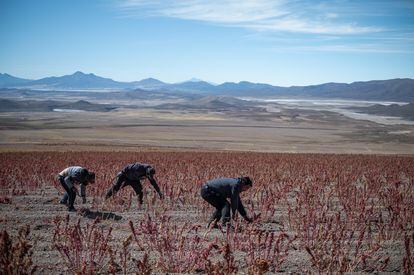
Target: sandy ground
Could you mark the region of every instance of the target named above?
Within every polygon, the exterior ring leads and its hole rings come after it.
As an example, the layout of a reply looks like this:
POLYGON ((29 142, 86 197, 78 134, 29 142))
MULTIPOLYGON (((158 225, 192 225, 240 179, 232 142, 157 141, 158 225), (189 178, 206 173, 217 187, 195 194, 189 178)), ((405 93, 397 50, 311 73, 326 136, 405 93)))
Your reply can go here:
POLYGON ((119 150, 141 150, 148 147, 174 149, 255 151, 270 152, 301 152, 405 154, 414 153, 414 126, 406 125, 383 125, 372 122, 350 119, 335 113, 323 112, 305 112, 281 115, 264 112, 252 112, 230 113, 199 111, 169 111, 146 109, 138 110, 122 109, 105 113, 96 112, 66 113, 0 113, 0 151, 19 150, 58 150, 62 148, 72 150, 84 149, 101 151, 115 146, 119 150))

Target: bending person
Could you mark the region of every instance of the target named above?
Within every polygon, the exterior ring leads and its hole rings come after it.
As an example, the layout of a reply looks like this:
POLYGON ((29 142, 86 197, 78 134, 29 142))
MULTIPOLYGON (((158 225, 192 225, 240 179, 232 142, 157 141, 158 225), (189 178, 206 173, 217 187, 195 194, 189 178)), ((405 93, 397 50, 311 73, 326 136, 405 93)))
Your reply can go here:
POLYGON ((240 198, 239 194, 250 189, 252 186, 252 180, 248 177, 242 177, 238 178, 218 178, 207 182, 202 186, 201 193, 202 198, 216 208, 208 224, 209 227, 212 222, 215 229, 221 218, 224 226, 230 222, 230 207, 232 211, 233 219, 236 217, 236 209, 244 219, 249 222, 252 222, 252 219, 248 217, 240 198), (230 202, 226 199, 230 199, 230 202))
POLYGON ((65 193, 60 201, 61 204, 68 204, 68 211, 76 211, 74 207, 74 202, 78 191, 75 186, 75 182, 80 185, 82 199, 83 203, 86 203, 86 186, 90 183, 95 183, 95 173, 91 172, 84 168, 79 166, 72 166, 65 169, 58 174, 58 179, 60 183, 65 190, 65 193))
POLYGON ((139 163, 134 163, 128 165, 122 169, 122 171, 118 173, 116 180, 112 186, 107 192, 106 199, 110 198, 114 194, 122 188, 126 186, 131 186, 135 192, 138 197, 139 203, 142 204, 143 202, 143 196, 141 180, 147 178, 158 194, 161 199, 163 198, 163 195, 155 179, 154 180, 155 169, 151 165, 139 163))

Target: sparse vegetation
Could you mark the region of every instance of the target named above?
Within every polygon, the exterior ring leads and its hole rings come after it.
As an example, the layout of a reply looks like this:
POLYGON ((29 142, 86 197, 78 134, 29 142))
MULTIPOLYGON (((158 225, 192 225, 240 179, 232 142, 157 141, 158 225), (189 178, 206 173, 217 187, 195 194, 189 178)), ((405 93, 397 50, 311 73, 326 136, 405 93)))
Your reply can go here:
POLYGON ((39 152, 35 153, 4 153, 0 155, 4 163, 0 170, 2 190, 16 190, 6 193, 13 200, 2 207, 12 207, 24 195, 17 191, 26 183, 25 190, 30 194, 39 189, 55 187, 62 192, 53 175, 69 164, 82 165, 97 173, 96 184, 88 186, 88 199, 93 213, 106 213, 106 215, 83 215, 81 211, 73 218, 61 219, 67 213, 57 205, 53 205, 61 216, 52 221, 44 221, 54 225, 43 234, 53 234, 52 245, 69 272, 88 274, 96 272, 149 274, 153 272, 204 272, 210 274, 230 274, 238 271, 255 274, 304 270, 311 272, 360 272, 387 271, 412 272, 413 254, 414 206, 414 158, 410 156, 372 156, 350 155, 295 154, 172 152, 154 152, 124 153, 108 152, 80 153, 74 152, 58 153, 39 152), (255 218, 254 224, 247 224, 240 220, 233 222, 234 229, 206 230, 205 225, 212 209, 199 197, 199 188, 206 180, 221 176, 234 176, 249 175, 254 181, 253 190, 243 195, 246 207, 255 218), (145 195, 143 208, 138 208, 135 195, 131 195, 131 190, 122 190, 112 199, 106 201, 102 199, 116 172, 126 164, 137 160, 153 164, 156 169, 156 177, 165 195, 165 200, 159 200, 155 192, 144 183, 145 195), (291 264, 298 256, 300 260, 297 267, 291 264), (110 218, 114 212, 118 213, 119 219, 110 218))

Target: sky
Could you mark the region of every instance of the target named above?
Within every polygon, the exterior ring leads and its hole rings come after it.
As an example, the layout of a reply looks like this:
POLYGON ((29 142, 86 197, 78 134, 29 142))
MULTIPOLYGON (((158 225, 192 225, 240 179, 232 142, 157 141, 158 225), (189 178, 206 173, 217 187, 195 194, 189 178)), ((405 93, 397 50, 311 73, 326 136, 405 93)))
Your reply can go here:
POLYGON ((133 81, 151 77, 167 82, 179 82, 194 78, 202 79, 214 83, 247 81, 284 86, 319 84, 329 82, 346 82, 399 78, 414 78, 414 0, 371 1, 331 0, 321 1, 287 0, 255 0, 247 1, 223 0, 219 1, 189 0, 36 0, 0 0, 0 72, 30 79, 71 74, 77 71, 90 73, 120 81, 133 81))

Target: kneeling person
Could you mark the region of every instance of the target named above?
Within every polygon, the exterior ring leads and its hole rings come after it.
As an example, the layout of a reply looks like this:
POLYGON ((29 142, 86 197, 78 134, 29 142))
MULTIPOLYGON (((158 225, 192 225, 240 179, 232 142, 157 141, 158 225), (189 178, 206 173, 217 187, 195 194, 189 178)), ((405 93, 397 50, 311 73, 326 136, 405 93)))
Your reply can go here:
POLYGON ((141 180, 147 178, 158 194, 161 199, 164 197, 157 183, 154 178, 155 170, 151 165, 139 163, 134 163, 126 166, 117 176, 116 180, 112 186, 107 192, 106 199, 110 198, 114 194, 122 188, 129 185, 133 188, 138 198, 140 204, 144 203, 143 202, 143 196, 141 180))
POLYGON ((234 218, 237 210, 244 219, 249 222, 252 222, 252 219, 248 217, 240 198, 239 194, 251 188, 253 183, 249 177, 241 177, 239 178, 219 178, 207 182, 202 186, 201 195, 203 199, 216 208, 209 222, 208 227, 213 222, 213 227, 217 227, 217 222, 221 219, 224 226, 230 221, 230 207, 234 218), (230 198, 230 203, 226 200, 230 198))
POLYGON ((95 173, 91 172, 84 168, 79 166, 73 166, 65 169, 58 174, 58 178, 60 183, 65 190, 65 193, 60 202, 62 204, 68 204, 68 211, 75 211, 74 204, 75 199, 78 192, 75 186, 75 182, 76 183, 80 184, 81 194, 84 203, 86 203, 86 186, 90 183, 95 183, 95 173))

